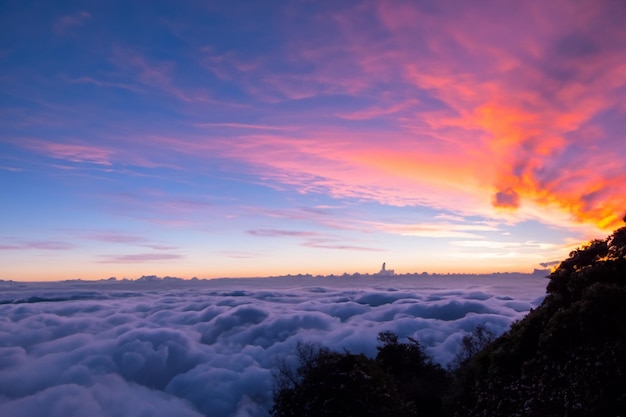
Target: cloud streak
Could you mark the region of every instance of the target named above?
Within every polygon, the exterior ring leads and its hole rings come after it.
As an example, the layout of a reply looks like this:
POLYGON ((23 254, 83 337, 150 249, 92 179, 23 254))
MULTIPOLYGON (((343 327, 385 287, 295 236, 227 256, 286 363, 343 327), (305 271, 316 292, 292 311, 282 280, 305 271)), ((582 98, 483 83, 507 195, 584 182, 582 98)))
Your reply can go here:
POLYGON ((143 253, 141 254, 108 255, 102 255, 101 258, 105 258, 98 261, 100 263, 114 263, 118 264, 141 263, 155 262, 158 263, 165 261, 176 261, 184 258, 181 254, 155 253, 143 253))
POLYGON ((53 158, 75 163, 88 163, 108 167, 113 166, 112 159, 116 151, 107 147, 97 146, 86 144, 57 143, 34 139, 22 140, 22 145, 37 152, 53 158))
POLYGON ((308 237, 319 236, 319 233, 315 232, 299 231, 287 230, 265 229, 256 229, 254 230, 250 230, 246 232, 254 236, 269 237, 308 237))
POLYGON ((73 243, 58 241, 23 241, 12 239, 7 239, 12 241, 12 243, 0 243, 0 250, 39 250, 62 251, 74 249, 76 247, 73 243))
POLYGON ((302 246, 319 249, 342 250, 354 251, 375 252, 383 251, 382 249, 344 243, 341 238, 334 236, 316 232, 297 231, 285 230, 263 229, 259 229, 257 230, 249 230, 248 233, 254 236, 265 237, 284 237, 303 238, 303 241, 299 244, 302 246))
POLYGON ((53 27, 54 31, 57 35, 62 36, 67 34, 73 30, 80 27, 84 26, 92 17, 91 13, 84 11, 82 11, 71 15, 67 15, 62 17, 55 21, 53 27))

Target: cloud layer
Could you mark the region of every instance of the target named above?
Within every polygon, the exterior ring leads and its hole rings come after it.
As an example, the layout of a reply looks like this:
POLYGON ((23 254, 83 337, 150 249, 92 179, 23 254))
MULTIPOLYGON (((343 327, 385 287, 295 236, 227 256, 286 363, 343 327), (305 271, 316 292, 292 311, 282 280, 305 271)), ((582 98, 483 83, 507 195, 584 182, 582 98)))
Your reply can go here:
POLYGON ((331 347, 374 355, 378 331, 390 330, 402 336, 416 336, 436 361, 445 364, 453 358, 461 338, 480 323, 499 334, 540 302, 545 291, 545 279, 526 277, 430 277, 367 278, 292 278, 201 281, 149 280, 126 282, 23 284, 0 282, 3 290, 0 300, 0 414, 18 417, 35 415, 44 410, 50 417, 132 415, 157 416, 264 416, 271 402, 272 372, 280 358, 294 365, 294 347, 298 341, 309 341, 331 347))

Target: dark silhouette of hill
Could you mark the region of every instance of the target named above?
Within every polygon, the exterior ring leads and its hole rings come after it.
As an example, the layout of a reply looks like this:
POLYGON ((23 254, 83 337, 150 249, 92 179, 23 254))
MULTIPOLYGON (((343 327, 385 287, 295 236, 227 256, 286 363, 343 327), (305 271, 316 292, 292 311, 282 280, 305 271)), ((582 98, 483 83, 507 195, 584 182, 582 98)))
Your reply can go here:
POLYGON ((514 324, 509 331, 469 359, 458 369, 452 402, 455 415, 460 416, 613 416, 626 415, 626 228, 620 228, 605 240, 595 240, 576 250, 551 273, 545 301, 522 320, 514 324))

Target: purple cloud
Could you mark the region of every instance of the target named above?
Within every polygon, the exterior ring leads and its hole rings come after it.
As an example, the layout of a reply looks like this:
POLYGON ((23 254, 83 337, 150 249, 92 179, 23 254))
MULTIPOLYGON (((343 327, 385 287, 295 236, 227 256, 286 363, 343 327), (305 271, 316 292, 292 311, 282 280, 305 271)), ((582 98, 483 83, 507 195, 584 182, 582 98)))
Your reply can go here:
POLYGON ((342 250, 365 251, 383 251, 383 249, 361 246, 355 245, 351 245, 340 243, 342 240, 336 237, 316 232, 297 231, 272 229, 259 229, 255 230, 249 230, 248 233, 255 236, 270 237, 295 237, 306 238, 301 246, 321 249, 342 250))
POLYGON ((171 245, 165 245, 154 242, 142 236, 140 236, 112 230, 103 230, 83 231, 69 230, 81 239, 91 240, 100 242, 126 244, 133 246, 150 248, 156 250, 172 250, 179 249, 179 247, 171 245))
POLYGON ((519 195, 515 190, 511 189, 506 190, 497 192, 494 196, 493 205, 500 208, 512 208, 514 209, 519 207, 520 203, 520 199, 519 195))
POLYGON ((117 255, 103 255, 104 259, 99 261, 99 263, 137 263, 156 262, 163 261, 178 260, 183 258, 183 256, 179 254, 155 253, 149 253, 147 254, 139 254, 117 255))
POLYGON ((76 246, 73 244, 67 242, 55 241, 31 241, 21 242, 20 241, 10 244, 0 244, 0 250, 67 250, 74 249, 76 246))
POLYGON ((84 26, 92 17, 90 13, 85 11, 81 11, 74 14, 64 16, 55 21, 53 27, 54 32, 58 35, 66 35, 71 31, 77 28, 84 26))
POLYGON ((273 237, 308 237, 321 235, 317 232, 295 231, 289 230, 267 229, 257 229, 255 230, 249 230, 247 233, 254 236, 273 237))
POLYGON ((384 249, 354 245, 350 245, 346 244, 338 243, 339 239, 327 239, 321 238, 319 239, 311 239, 303 243, 302 242, 302 246, 324 249, 339 250, 362 251, 369 252, 378 252, 385 251, 384 249))

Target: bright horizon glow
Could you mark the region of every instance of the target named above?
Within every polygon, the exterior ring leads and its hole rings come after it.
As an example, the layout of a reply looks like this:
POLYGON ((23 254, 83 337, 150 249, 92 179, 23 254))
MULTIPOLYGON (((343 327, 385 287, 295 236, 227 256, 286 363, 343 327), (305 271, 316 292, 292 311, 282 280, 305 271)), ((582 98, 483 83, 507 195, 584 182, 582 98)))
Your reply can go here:
POLYGON ((143 275, 211 278, 311 274, 376 273, 383 261, 398 273, 457 273, 528 272, 564 258, 575 247, 592 238, 602 238, 621 225, 626 208, 626 29, 626 4, 609 0, 500 2, 378 0, 335 2, 238 2, 220 4, 151 2, 149 8, 112 2, 55 4, 38 1, 15 2, 2 6, 0 46, 0 108, 0 279, 37 281, 70 279, 133 278, 143 275))

